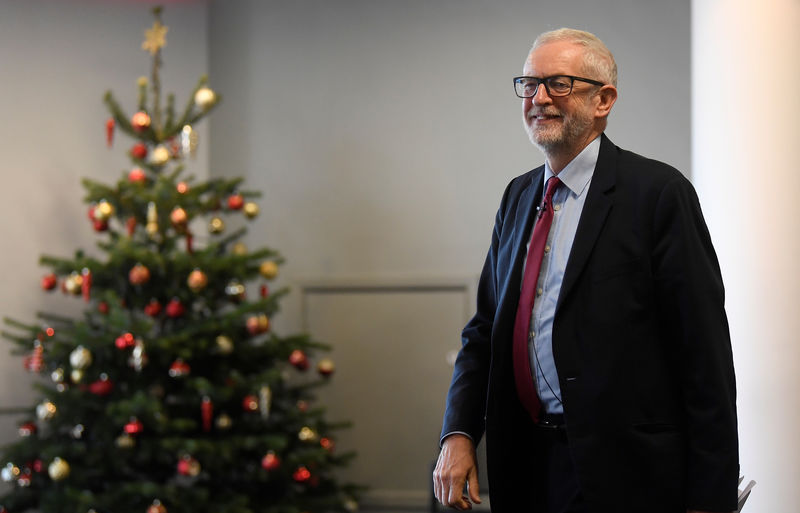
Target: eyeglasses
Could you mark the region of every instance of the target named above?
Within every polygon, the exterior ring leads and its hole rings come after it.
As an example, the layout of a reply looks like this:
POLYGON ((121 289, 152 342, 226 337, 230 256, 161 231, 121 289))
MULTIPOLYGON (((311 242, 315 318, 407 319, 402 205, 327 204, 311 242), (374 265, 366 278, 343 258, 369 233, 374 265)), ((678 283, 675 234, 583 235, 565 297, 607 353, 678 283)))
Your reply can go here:
POLYGON ((570 95, 576 80, 599 86, 605 85, 604 83, 594 80, 575 76, 563 75, 556 75, 543 78, 522 76, 516 77, 513 80, 516 95, 521 98, 530 98, 535 96, 538 90, 540 84, 544 84, 548 96, 555 97, 561 97, 570 95))

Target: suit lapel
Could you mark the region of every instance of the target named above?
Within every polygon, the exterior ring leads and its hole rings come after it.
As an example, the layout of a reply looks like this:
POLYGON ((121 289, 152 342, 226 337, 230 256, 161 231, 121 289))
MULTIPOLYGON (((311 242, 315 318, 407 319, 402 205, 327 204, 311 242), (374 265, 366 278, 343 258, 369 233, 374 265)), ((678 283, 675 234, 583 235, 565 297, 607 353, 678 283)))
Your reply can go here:
POLYGON ((613 190, 616 180, 616 146, 603 134, 597 162, 582 213, 579 222, 567 264, 557 304, 557 309, 572 290, 585 265, 603 226, 613 203, 613 190))

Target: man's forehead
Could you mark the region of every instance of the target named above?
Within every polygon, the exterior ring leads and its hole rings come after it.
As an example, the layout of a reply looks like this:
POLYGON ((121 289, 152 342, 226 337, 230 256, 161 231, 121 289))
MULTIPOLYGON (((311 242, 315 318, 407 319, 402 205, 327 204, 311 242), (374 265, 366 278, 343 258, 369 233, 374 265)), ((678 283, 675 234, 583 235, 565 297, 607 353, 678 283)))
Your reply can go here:
POLYGON ((523 72, 525 75, 548 76, 555 74, 575 74, 579 73, 582 66, 584 48, 580 45, 572 42, 564 41, 554 41, 542 45, 532 50, 525 61, 523 72))

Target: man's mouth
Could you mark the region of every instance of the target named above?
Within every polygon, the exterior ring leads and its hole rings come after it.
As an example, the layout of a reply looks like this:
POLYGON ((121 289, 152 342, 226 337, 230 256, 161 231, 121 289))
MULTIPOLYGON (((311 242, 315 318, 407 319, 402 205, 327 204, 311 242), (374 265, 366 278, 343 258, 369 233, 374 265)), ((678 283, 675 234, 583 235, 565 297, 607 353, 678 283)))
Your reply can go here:
POLYGON ((528 111, 528 120, 534 120, 537 122, 543 122, 557 119, 561 118, 561 114, 553 113, 542 112, 528 111))

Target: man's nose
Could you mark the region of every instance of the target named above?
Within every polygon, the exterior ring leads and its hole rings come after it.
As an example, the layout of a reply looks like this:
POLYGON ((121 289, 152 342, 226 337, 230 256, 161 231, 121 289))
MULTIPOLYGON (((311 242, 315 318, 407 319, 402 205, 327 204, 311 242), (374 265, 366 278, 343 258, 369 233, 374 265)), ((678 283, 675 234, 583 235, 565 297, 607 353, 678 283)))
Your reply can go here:
POLYGON ((548 93, 544 83, 540 83, 537 88, 533 97, 532 98, 532 102, 536 105, 540 105, 550 103, 552 103, 552 100, 548 93))

